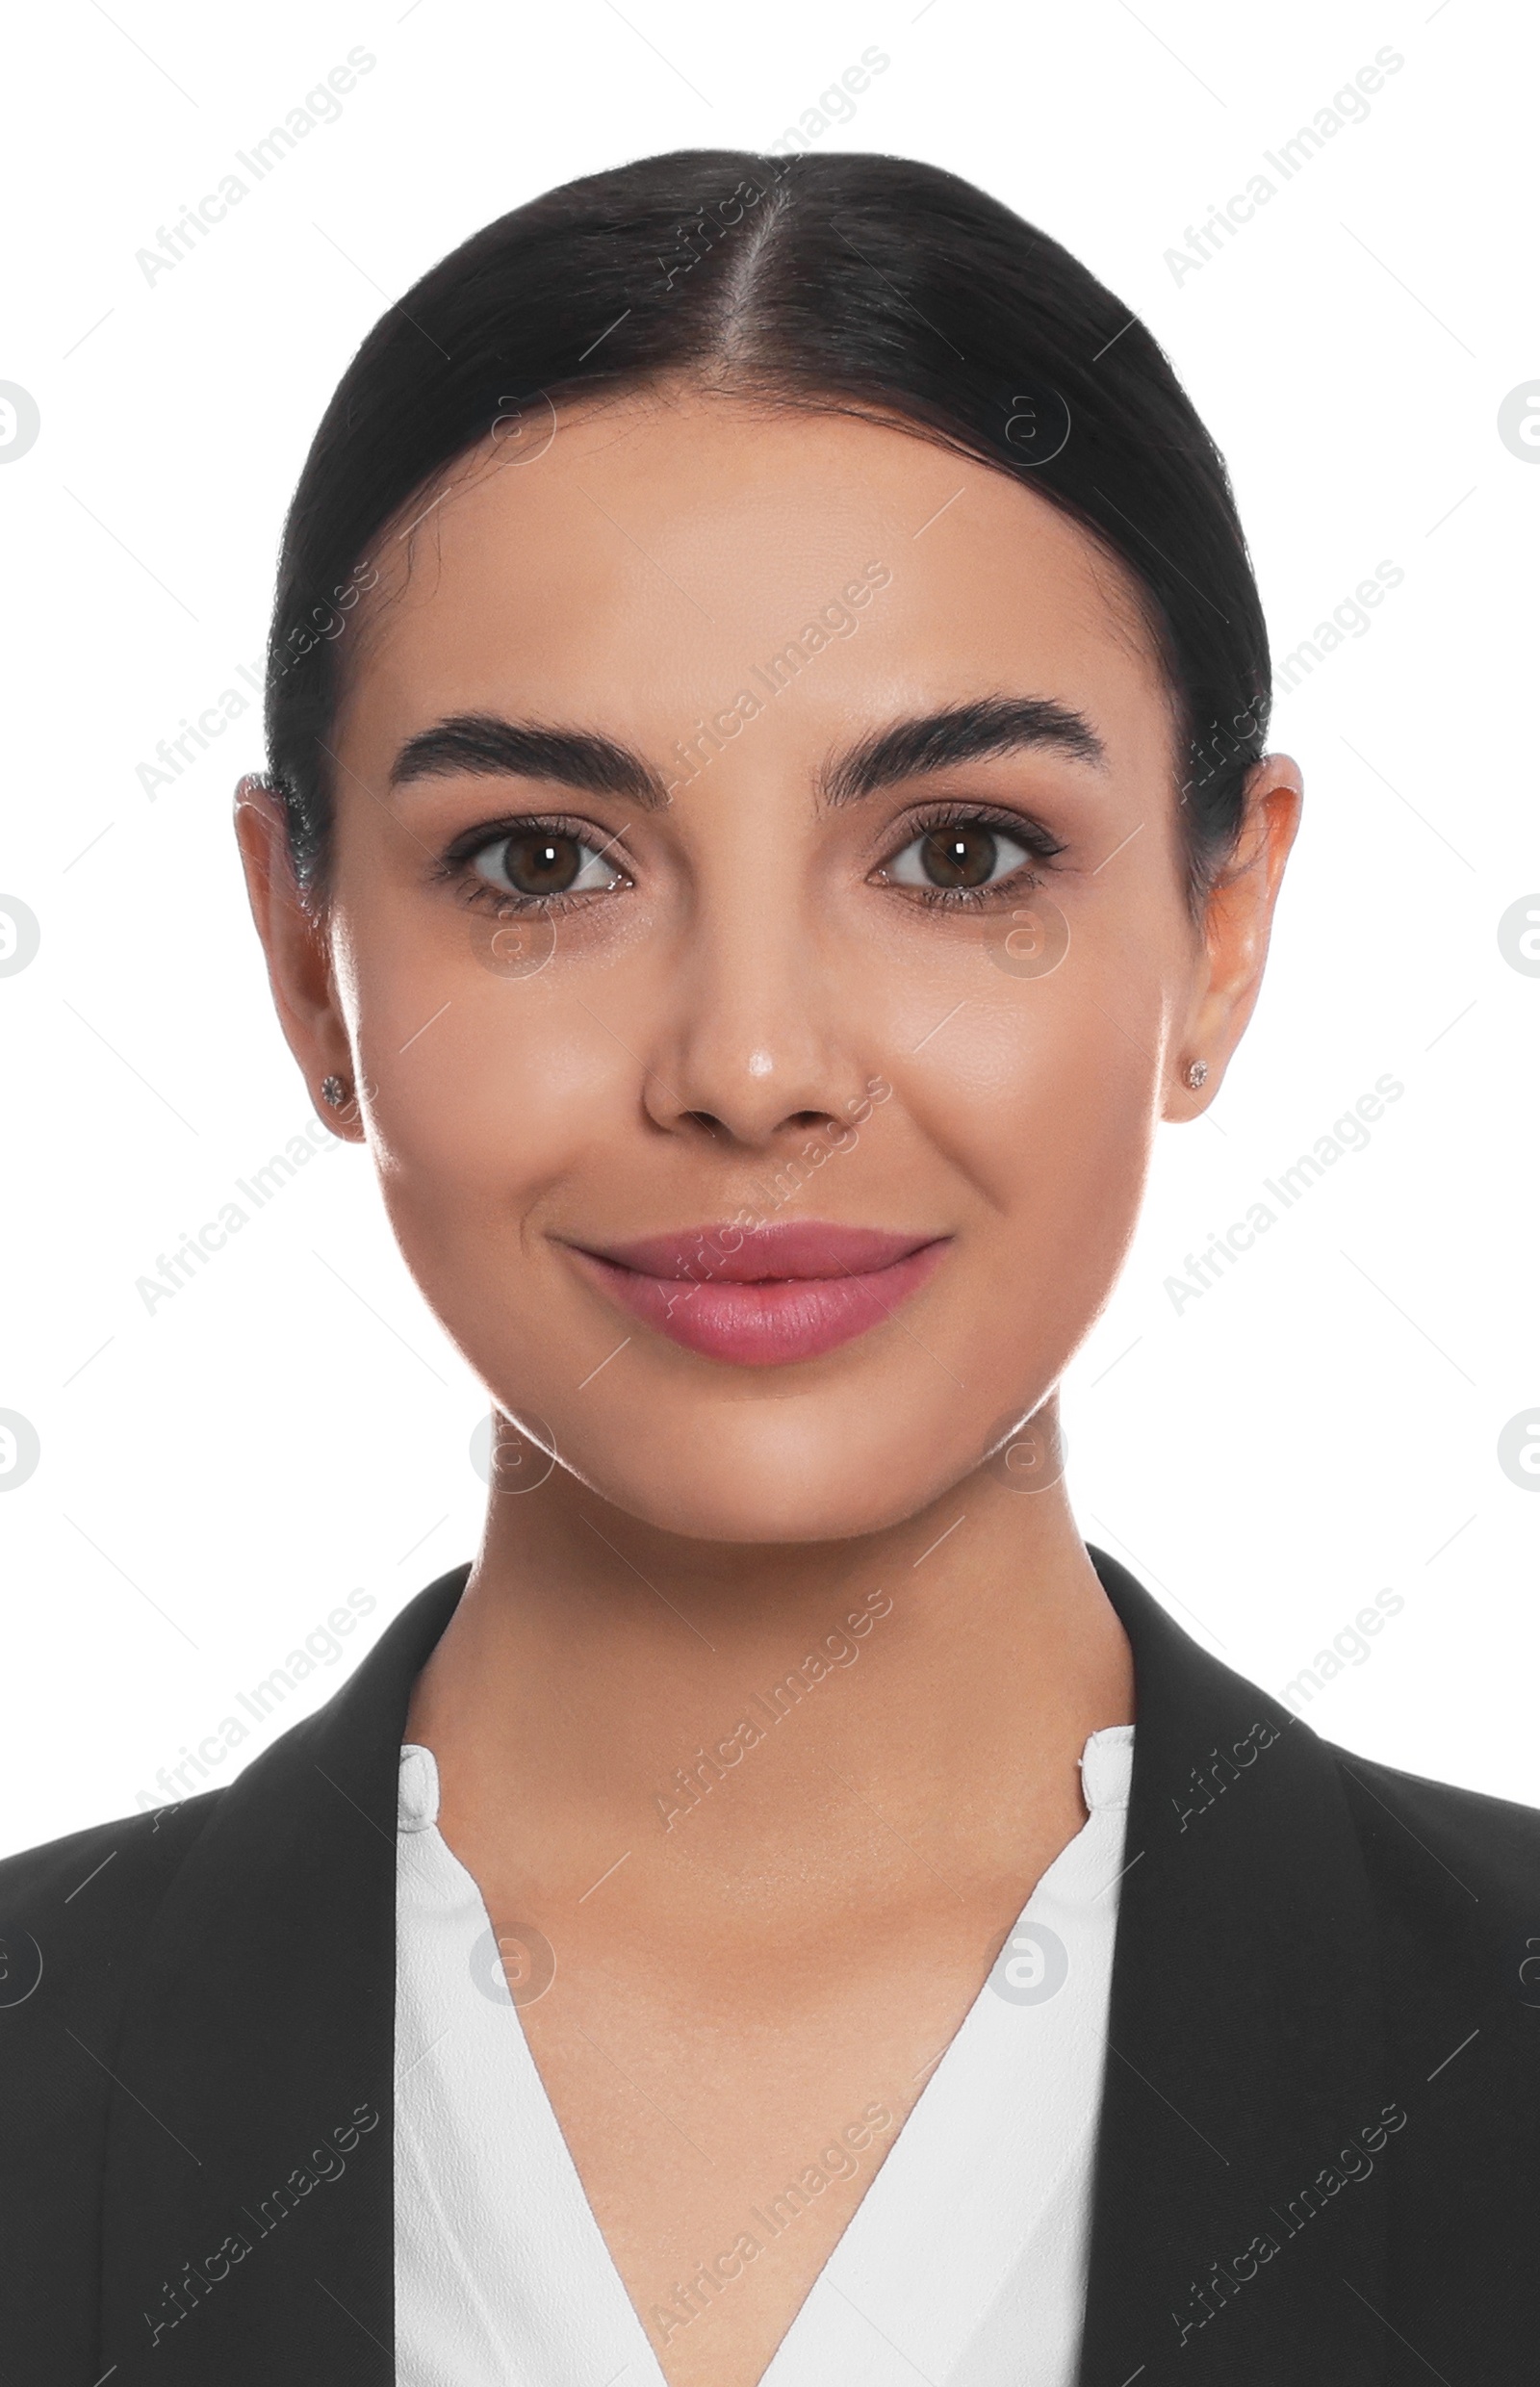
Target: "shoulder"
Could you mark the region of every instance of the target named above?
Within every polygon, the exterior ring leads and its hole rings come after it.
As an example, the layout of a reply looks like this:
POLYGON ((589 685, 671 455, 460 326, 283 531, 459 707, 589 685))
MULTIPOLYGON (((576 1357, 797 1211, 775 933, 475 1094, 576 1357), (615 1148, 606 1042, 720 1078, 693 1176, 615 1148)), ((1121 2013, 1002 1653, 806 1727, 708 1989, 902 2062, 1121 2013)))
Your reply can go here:
POLYGON ((0 2013, 9 2061, 0 2111, 6 2153, 0 2168, 0 2229, 9 2244, 84 2247, 99 2189, 108 2102, 124 1995, 166 1891, 223 1791, 203 1794, 180 1807, 94 1826, 0 1860, 0 2013))
MULTIPOLYGON (((123 2005, 167 1892, 224 1792, 221 1788, 171 1809, 109 1821, 0 1860, 0 2044, 6 2056, 0 2109, 0 2236, 32 2276, 61 2265, 76 2278, 92 2271, 123 2005)), ((67 2353, 79 2378, 91 2378, 94 2298, 85 2294, 61 2310, 56 2300, 38 2325, 52 2363, 67 2353)), ((34 2306, 22 2297, 23 2310, 13 2316, 24 2348, 32 2348, 34 2306)))
POLYGON ((1463 1985, 1534 2023, 1540 2003, 1540 1810, 1405 1772, 1324 1743, 1342 1784, 1383 1938, 1388 1978, 1425 1993, 1435 1982, 1463 1985))
POLYGON ((30 2010, 25 2020, 35 2028, 105 2020, 168 1885, 224 1793, 218 1789, 175 1806, 96 1825, 0 1860, 0 2007, 30 2010))
POLYGON ((224 1794, 217 1789, 180 1803, 98 1824, 0 1859, 0 1913, 14 1921, 26 1912, 41 1913, 73 1902, 87 1885, 114 1863, 122 1867, 118 1879, 132 1879, 141 1889, 156 1877, 172 1871, 224 1794))
POLYGON ((1324 1742, 1343 1782, 1366 1853, 1383 1869, 1406 1862, 1408 1850, 1472 1877, 1474 1886, 1501 1901, 1510 1897, 1533 1912, 1540 1887, 1540 1810, 1399 1770, 1324 1742))

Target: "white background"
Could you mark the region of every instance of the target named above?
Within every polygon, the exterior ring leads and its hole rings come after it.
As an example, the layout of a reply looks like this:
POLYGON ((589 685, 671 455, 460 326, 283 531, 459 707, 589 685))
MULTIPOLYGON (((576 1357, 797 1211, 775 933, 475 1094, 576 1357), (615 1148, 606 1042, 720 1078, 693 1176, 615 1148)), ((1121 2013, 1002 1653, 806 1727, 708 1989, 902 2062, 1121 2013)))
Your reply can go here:
POLYGON ((1538 1804, 1536 1498, 1499 1468, 1499 1432, 1540 1395, 1535 1328, 1533 1093, 1540 980, 1503 961, 1498 920, 1538 887, 1529 581, 1540 470, 1499 440, 1499 404, 1540 367, 1533 315, 1529 29, 1468 0, 1426 5, 986 7, 981 0, 738 9, 690 0, 567 0, 563 8, 321 0, 261 10, 66 0, 12 21, 7 338, 0 372, 37 398, 41 435, 4 468, 7 745, 1 886, 40 919, 38 959, 1 981, 7 1229, 0 1403, 37 1427, 41 1463, 0 1500, 7 1670, 0 1845, 14 1848, 132 1808, 356 1586, 377 1604, 350 1642, 222 1764, 227 1775, 326 1693, 414 1589, 472 1552, 482 1493, 467 1447, 486 1402, 423 1306, 388 1237, 363 1153, 329 1147, 183 1291, 148 1315, 135 1283, 304 1124, 311 1106, 273 1022, 228 827, 233 782, 263 761, 257 704, 152 801, 138 768, 261 658, 280 519, 318 418, 347 358, 384 305, 476 226, 572 175, 678 145, 767 147, 871 44, 890 63, 823 145, 906 152, 964 172, 1071 247, 1154 328, 1230 460, 1275 643, 1286 654, 1386 558, 1405 579, 1278 707, 1274 739, 1303 761, 1309 801, 1259 1015, 1208 1123, 1165 1131, 1141 1241, 1066 1393, 1071 1484, 1085 1533, 1124 1557, 1230 1664, 1278 1691, 1386 1585, 1405 1605, 1305 1710, 1328 1736, 1398 1764, 1538 1804), (1165 1283, 1387 1071, 1405 1094, 1219 1283, 1177 1311, 1165 1283), (183 261, 149 283, 135 257, 358 44, 376 61, 347 99, 183 261), (1251 174, 1387 44, 1405 64, 1219 254, 1178 279, 1166 254, 1251 174))

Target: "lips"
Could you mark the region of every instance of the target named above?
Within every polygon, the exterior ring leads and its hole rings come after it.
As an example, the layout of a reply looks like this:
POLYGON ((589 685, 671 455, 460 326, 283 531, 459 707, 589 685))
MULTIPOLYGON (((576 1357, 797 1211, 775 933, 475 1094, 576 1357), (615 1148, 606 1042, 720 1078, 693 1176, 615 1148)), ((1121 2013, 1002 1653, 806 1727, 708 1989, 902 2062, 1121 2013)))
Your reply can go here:
POLYGON ((596 1247, 568 1245, 582 1271, 642 1322, 690 1349, 738 1365, 781 1365, 820 1356, 881 1323, 930 1278, 951 1239, 795 1219, 750 1229, 725 1224, 596 1247))

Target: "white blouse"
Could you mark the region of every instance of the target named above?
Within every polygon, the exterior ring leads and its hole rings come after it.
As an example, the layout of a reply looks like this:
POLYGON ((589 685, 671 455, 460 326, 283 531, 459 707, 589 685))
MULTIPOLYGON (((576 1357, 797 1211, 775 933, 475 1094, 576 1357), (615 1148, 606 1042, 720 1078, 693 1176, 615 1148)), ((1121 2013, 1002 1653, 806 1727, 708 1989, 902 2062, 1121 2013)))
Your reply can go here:
MULTIPOLYGON (((937 2387, 1073 2387, 1084 2308, 1091 2177, 1134 1733, 1126 1725, 1092 1733, 1080 1759, 1089 1821, 1045 1873, 767 2368, 760 2387, 885 2387, 919 2377, 937 2387)), ((436 1830, 440 1787, 432 1753, 411 1744, 401 1750, 398 1814, 396 2135, 397 2379, 409 2387, 666 2387, 665 2376, 595 2220, 499 1968, 475 1960, 496 1941, 478 1887, 436 1830)))

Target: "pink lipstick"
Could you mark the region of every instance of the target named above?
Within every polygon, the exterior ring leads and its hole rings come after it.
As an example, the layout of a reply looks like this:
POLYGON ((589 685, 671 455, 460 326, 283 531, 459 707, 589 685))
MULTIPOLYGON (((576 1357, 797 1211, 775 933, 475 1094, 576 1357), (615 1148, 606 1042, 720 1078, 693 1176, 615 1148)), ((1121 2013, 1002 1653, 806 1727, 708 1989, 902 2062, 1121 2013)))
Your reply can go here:
POLYGON ((818 1220, 789 1220, 750 1228, 722 1224, 596 1247, 568 1244, 583 1271, 644 1322, 690 1349, 741 1366, 781 1365, 817 1357, 871 1329, 930 1279, 951 1238, 845 1226, 818 1220))

